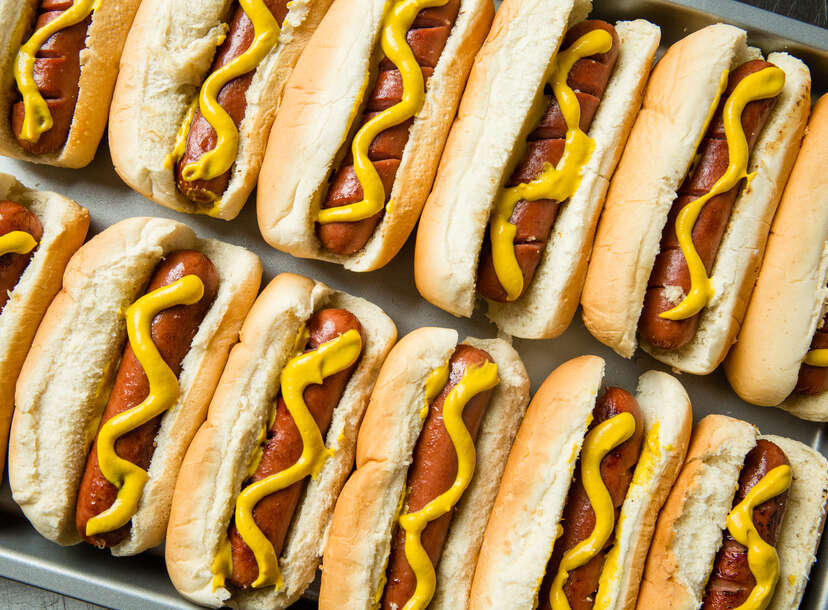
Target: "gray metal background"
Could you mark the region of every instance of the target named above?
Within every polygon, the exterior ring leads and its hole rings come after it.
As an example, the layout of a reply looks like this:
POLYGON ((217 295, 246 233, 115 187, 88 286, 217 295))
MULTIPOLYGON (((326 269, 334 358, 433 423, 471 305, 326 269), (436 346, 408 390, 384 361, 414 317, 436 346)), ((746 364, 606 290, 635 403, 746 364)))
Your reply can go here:
MULTIPOLYGON (((367 274, 354 274, 328 263, 296 259, 269 248, 258 234, 253 197, 237 220, 228 223, 203 217, 186 217, 152 203, 126 187, 112 169, 107 147, 104 143, 92 165, 79 171, 32 165, 0 158, 0 171, 10 173, 29 186, 63 192, 91 210, 93 234, 121 219, 141 215, 171 217, 187 222, 201 235, 222 239, 247 247, 262 256, 266 283, 282 270, 306 274, 381 305, 397 323, 401 335, 427 324, 458 328, 464 334, 483 337, 496 335, 496 330, 479 312, 472 320, 459 320, 421 300, 414 286, 412 268, 413 240, 385 269, 367 274)), ((0 490, 0 575, 105 606, 129 608, 185 608, 191 606, 176 594, 166 575, 161 548, 136 557, 115 559, 84 544, 64 549, 41 538, 27 522, 11 499, 6 479, 0 490)), ((747 28, 752 43, 768 51, 786 50, 804 59, 811 69, 816 93, 828 90, 828 31, 729 0, 668 1, 664 0, 596 0, 592 16, 611 20, 643 17, 661 25, 663 47, 699 28, 721 20, 747 28)), ((781 411, 745 404, 732 392, 720 370, 707 377, 680 376, 691 396, 696 420, 711 412, 736 416, 756 424, 764 432, 794 437, 828 454, 825 426, 799 420, 781 411)), ((639 351, 631 361, 620 358, 588 335, 578 314, 567 332, 553 341, 514 341, 527 366, 534 390, 555 366, 574 356, 591 352, 607 359, 607 377, 614 384, 634 388, 638 374, 650 368, 666 368, 639 351)), ((828 545, 823 543, 802 608, 828 608, 828 583, 825 567, 828 557, 828 545)))

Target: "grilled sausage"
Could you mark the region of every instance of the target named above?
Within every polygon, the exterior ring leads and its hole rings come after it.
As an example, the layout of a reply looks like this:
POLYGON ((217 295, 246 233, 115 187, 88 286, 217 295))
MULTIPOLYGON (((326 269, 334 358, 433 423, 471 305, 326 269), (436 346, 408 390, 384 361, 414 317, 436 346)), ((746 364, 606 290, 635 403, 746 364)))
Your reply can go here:
MULTIPOLYGON (((699 323, 699 315, 682 320, 669 320, 658 316, 678 304, 669 299, 669 287, 679 287, 684 295, 690 292, 689 269, 679 246, 675 226, 677 215, 684 206, 708 192, 719 178, 725 173, 729 161, 722 114, 725 101, 741 80, 753 73, 774 65, 761 60, 752 60, 735 69, 730 75, 726 90, 716 114, 699 149, 699 160, 680 189, 669 215, 662 239, 659 253, 651 273, 639 324, 639 331, 643 339, 652 345, 665 349, 677 349, 689 343, 695 334, 699 323)), ((710 274, 738 192, 739 185, 727 192, 712 198, 706 203, 699 216, 692 232, 693 242, 703 262, 708 275, 710 274)), ((749 102, 742 115, 742 124, 747 140, 749 152, 753 148, 775 102, 774 98, 749 102)))
MULTIPOLYGON (((243 487, 277 473, 291 466, 300 458, 303 448, 302 439, 282 397, 278 396, 276 407, 276 416, 267 436, 261 460, 253 476, 244 483, 243 487)), ((305 486, 305 481, 299 481, 288 487, 274 493, 261 500, 254 509, 253 514, 256 523, 274 547, 276 555, 280 555, 294 512, 305 486)), ((348 368, 324 379, 324 383, 307 386, 303 394, 305 402, 324 438, 330 424, 334 409, 341 399, 344 389, 357 365, 355 363, 348 368)), ((344 309, 323 309, 308 321, 309 339, 306 351, 310 351, 352 329, 364 333, 356 316, 344 309)), ((232 575, 229 582, 237 588, 249 588, 258 576, 258 565, 251 549, 240 536, 235 524, 231 524, 229 531, 232 555, 232 575)))
MULTIPOLYGON (((605 21, 592 20, 579 23, 568 31, 563 47, 568 47, 585 34, 593 30, 602 29, 610 33, 613 40, 611 49, 606 53, 580 59, 573 65, 566 82, 575 92, 581 108, 580 130, 588 132, 618 57, 620 41, 614 27, 605 21)), ((519 200, 508 222, 516 225, 515 250, 518 263, 522 271, 524 292, 531 282, 544 250, 561 202, 547 199, 533 201, 519 200)), ((546 164, 556 166, 563 155, 567 128, 559 106, 549 86, 549 103, 539 123, 529 135, 526 152, 505 185, 510 188, 540 177, 546 164)), ((488 235, 482 249, 478 271, 477 289, 486 298, 502 302, 507 301, 507 294, 496 275, 488 235)))
MULTIPOLYGON (((28 233, 39 243, 42 237, 43 228, 39 220, 34 214, 18 203, 7 201, 0 201, 0 235, 4 235, 13 231, 23 231, 28 233)), ((34 254, 34 250, 26 254, 8 253, 0 256, 0 313, 3 310, 10 297, 12 291, 20 279, 34 254)))
MULTIPOLYGON (((794 391, 799 393, 811 395, 819 394, 828 389, 828 367, 819 367, 802 363, 800 369, 798 379, 794 391)), ((824 316, 820 327, 816 332, 812 340, 810 349, 821 349, 828 348, 828 315, 824 316)))
MULTIPOLYGON (((152 339, 166 363, 177 377, 181 373, 182 362, 199 327, 216 296, 218 285, 218 274, 211 261, 203 254, 196 251, 183 250, 172 253, 158 265, 147 289, 147 293, 170 284, 189 274, 197 275, 204 284, 204 296, 196 304, 175 306, 158 313, 153 319, 151 329, 152 339)), ((115 546, 129 534, 129 524, 110 532, 86 537, 86 525, 89 519, 110 508, 117 496, 118 488, 105 478, 99 467, 96 441, 90 451, 78 495, 76 515, 76 525, 79 533, 86 541, 98 547, 115 546)), ((130 344, 126 344, 114 385, 101 421, 101 426, 113 417, 140 404, 149 395, 149 381, 130 344)), ((154 443, 163 415, 159 415, 145 424, 121 436, 115 443, 115 452, 121 457, 146 470, 149 466, 155 448, 154 443)))

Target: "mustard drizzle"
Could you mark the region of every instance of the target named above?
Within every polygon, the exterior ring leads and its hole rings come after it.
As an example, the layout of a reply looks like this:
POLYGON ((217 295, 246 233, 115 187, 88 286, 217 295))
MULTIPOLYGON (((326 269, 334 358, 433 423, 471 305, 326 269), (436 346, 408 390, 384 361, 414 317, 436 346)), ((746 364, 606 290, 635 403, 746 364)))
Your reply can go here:
POLYGON ((117 439, 151 420, 173 406, 179 395, 178 378, 165 362, 152 338, 151 323, 156 314, 173 306, 194 304, 202 298, 205 286, 197 275, 187 275, 176 281, 146 294, 131 305, 127 310, 126 323, 129 343, 133 350, 149 381, 149 394, 140 404, 111 418, 101 427, 97 441, 97 455, 101 472, 107 480, 118 488, 116 500, 108 509, 89 519, 86 526, 86 535, 91 536, 112 531, 127 524, 137 511, 139 501, 148 478, 148 473, 137 465, 118 456, 114 448, 117 439))
POLYGON ((37 242, 32 235, 24 231, 12 231, 0 236, 0 256, 7 254, 26 254, 30 252, 37 246, 37 242))
POLYGON ((790 487, 792 476, 791 468, 787 465, 781 465, 771 470, 747 493, 745 497, 727 516, 727 528, 734 539, 748 549, 748 564, 756 583, 747 600, 735 610, 762 610, 768 606, 774 593, 779 576, 779 560, 775 548, 762 539, 753 521, 754 509, 761 504, 781 494, 790 487))
POLYGON ((239 0, 241 7, 254 26, 254 38, 249 48, 243 53, 208 76, 202 86, 199 96, 199 108, 202 114, 216 132, 217 140, 215 147, 205 153, 196 161, 183 166, 181 174, 184 180, 191 181, 213 179, 228 171, 236 160, 238 152, 239 135, 234 121, 218 101, 218 95, 225 84, 255 69, 279 41, 281 31, 278 22, 262 0, 239 0))
POLYGON ((309 476, 315 478, 334 451, 325 447, 321 432, 304 401, 303 394, 306 387, 313 384, 321 384, 325 378, 346 369, 356 362, 362 350, 362 338, 357 330, 351 329, 335 338, 322 344, 316 349, 295 357, 286 364, 280 375, 282 396, 302 439, 303 446, 302 455, 292 466, 246 487, 240 494, 236 502, 235 523, 241 537, 254 553, 259 569, 258 578, 251 584, 255 588, 274 585, 278 591, 283 585, 282 576, 273 546, 255 522, 252 512, 260 500, 309 476))
POLYGON ((61 30, 71 27, 83 21, 93 12, 99 9, 102 0, 75 0, 72 6, 64 11, 60 16, 34 32, 30 38, 19 48, 13 67, 14 76, 24 104, 24 116, 20 136, 22 140, 37 144, 42 134, 53 128, 53 117, 34 79, 35 55, 50 37, 61 30))
POLYGON ((820 367, 828 367, 828 348, 820 348, 808 351, 804 359, 804 363, 811 366, 820 367))
POLYGON ((708 192, 684 206, 676 218, 676 232, 680 247, 688 266, 691 283, 690 291, 679 304, 669 310, 658 314, 662 318, 672 320, 687 319, 697 314, 707 305, 714 295, 714 290, 703 263, 693 242, 692 231, 704 205, 713 197, 731 191, 744 177, 750 182, 756 173, 747 174, 749 152, 746 138, 740 119, 746 105, 753 101, 775 97, 783 90, 785 82, 785 72, 774 65, 749 75, 738 83, 724 105, 723 114, 725 133, 728 146, 729 158, 727 170, 708 192))
MULTIPOLYGON (((421 534, 427 525, 452 510, 462 496, 471 481, 476 465, 476 454, 474 442, 463 420, 463 411, 467 403, 478 394, 493 388, 499 383, 497 365, 488 361, 480 366, 467 368, 458 384, 449 392, 443 404, 443 416, 444 424, 454 446, 458 463, 457 475, 451 487, 418 511, 399 516, 399 525, 405 532, 405 552, 406 558, 416 577, 416 587, 412 596, 402 610, 420 610, 426 608, 433 597, 436 587, 436 572, 427 553, 422 545, 421 534)), ((440 387, 436 380, 444 375, 439 368, 428 380, 434 384, 427 391, 440 387)), ((446 366, 446 379, 448 370, 446 366)))
MULTIPOLYGON (((368 155, 369 148, 374 139, 383 131, 403 123, 421 111, 425 98, 425 84, 422 72, 406 39, 408 31, 421 10, 445 5, 448 0, 394 0, 384 19, 381 35, 381 47, 384 54, 401 73, 403 92, 401 101, 379 113, 358 130, 352 142, 351 149, 354 162, 354 171, 363 190, 363 199, 358 202, 319 210, 317 221, 322 224, 337 222, 355 222, 372 217, 386 206, 386 193, 378 172, 368 155)), ((390 199, 387 208, 392 206, 390 199)))
POLYGON ((608 453, 631 437, 635 433, 636 421, 631 413, 623 412, 595 426, 586 437, 581 456, 581 470, 582 482, 595 515, 595 526, 590 536, 565 553, 562 558, 550 590, 550 603, 553 610, 569 610, 570 606, 563 589, 570 572, 586 564, 602 550, 612 535, 615 525, 615 510, 611 496, 601 476, 600 467, 601 462, 608 453))

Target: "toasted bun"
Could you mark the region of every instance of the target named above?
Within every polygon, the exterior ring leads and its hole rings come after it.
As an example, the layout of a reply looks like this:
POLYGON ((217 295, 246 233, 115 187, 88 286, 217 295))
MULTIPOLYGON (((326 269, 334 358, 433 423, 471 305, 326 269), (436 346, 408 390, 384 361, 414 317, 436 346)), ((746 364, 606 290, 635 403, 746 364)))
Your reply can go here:
MULTIPOLYGON (((234 5, 233 0, 143 0, 125 48, 111 111, 109 133, 110 150, 115 169, 129 186, 157 203, 179 211, 208 213, 208 209, 193 203, 177 189, 173 168, 165 162, 175 146, 178 133, 191 103, 197 99, 202 83, 208 74, 217 47, 226 33, 225 24, 234 5)), ((231 219, 238 215, 255 186, 267 139, 287 79, 311 34, 324 15, 332 0, 293 0, 281 29, 279 41, 256 69, 246 95, 247 108, 239 128, 239 150, 228 187, 218 204, 209 213, 218 218, 231 219)))
MULTIPOLYGON (((373 608, 377 594, 381 594, 397 513, 414 447, 423 425, 420 415, 425 399, 425 382, 429 374, 449 358, 457 345, 457 334, 452 329, 421 328, 405 336, 391 352, 381 371, 361 428, 357 445, 357 469, 348 480, 337 502, 325 549, 319 607, 323 610, 340 607, 344 599, 350 608, 373 608)), ((485 525, 503 470, 507 454, 528 401, 529 381, 519 356, 507 343, 497 339, 486 340, 466 339, 466 343, 487 351, 497 364, 500 380, 482 422, 476 444, 477 454, 476 474, 456 509, 437 569, 437 591, 429 607, 445 609, 467 608, 471 579, 480 543, 480 533, 485 525)))
MULTIPOLYGON (((604 360, 595 356, 584 356, 566 362, 551 373, 534 397, 514 444, 485 534, 471 593, 473 607, 500 608, 534 608, 552 550, 576 463, 604 375, 604 360)), ((627 608, 636 598, 644 561, 657 515, 676 477, 687 450, 692 422, 690 401, 680 383, 665 373, 650 371, 640 377, 637 398, 645 420, 645 446, 624 503, 615 533, 615 543, 606 560, 595 603, 603 608, 627 608)))
POLYGON ((0 314, 0 475, 4 469, 9 427, 14 407, 14 391, 15 383, 38 326, 49 304, 59 289, 63 272, 69 259, 84 241, 89 225, 89 212, 67 198, 52 192, 30 190, 9 175, 0 173, 0 200, 11 200, 29 209, 40 219, 43 227, 43 236, 30 262, 0 314))
POLYGON ((323 248, 315 233, 315 220, 326 192, 327 181, 338 162, 338 153, 350 134, 361 109, 367 83, 366 77, 377 57, 381 27, 385 8, 385 0, 337 0, 310 41, 287 86, 282 107, 274 123, 259 180, 257 208, 259 224, 264 239, 272 246, 295 256, 337 262, 352 270, 367 271, 382 267, 399 251, 416 223, 431 186, 447 134, 473 60, 491 24, 493 12, 492 0, 461 0, 460 12, 429 83, 423 108, 414 120, 390 196, 393 205, 386 212, 372 237, 362 250, 351 256, 335 255, 323 248))
POLYGON ((0 154, 32 162, 72 168, 79 168, 88 165, 94 157, 106 127, 110 101, 118 72, 119 61, 126 37, 141 0, 120 0, 116 2, 103 2, 93 14, 86 38, 86 47, 80 52, 81 64, 78 99, 66 143, 59 152, 45 155, 32 155, 21 147, 15 138, 10 120, 12 106, 17 99, 18 91, 12 69, 19 48, 29 38, 40 0, 0 0, 0 21, 3 25, 0 34, 0 116, 5 117, 0 123, 0 154))
POLYGON ((283 273, 275 278, 257 299, 242 328, 240 341, 233 349, 212 402, 206 423, 201 427, 187 452, 176 487, 165 546, 168 572, 177 590, 194 602, 207 606, 240 605, 249 608, 286 608, 298 598, 312 580, 321 559, 323 542, 337 496, 353 466, 357 430, 381 364, 396 338, 395 324, 375 304, 332 290, 321 283, 296 275, 283 273), (245 478, 251 452, 263 427, 267 425, 278 393, 281 369, 293 354, 295 339, 300 326, 318 310, 329 306, 346 308, 360 319, 367 340, 359 364, 334 412, 325 445, 337 449, 316 478, 310 481, 296 511, 280 561, 285 585, 278 591, 272 588, 232 594, 224 587, 213 591, 211 566, 233 515, 235 502, 245 478))
POLYGON ((823 96, 815 106, 801 150, 789 179, 773 224, 762 266, 738 340, 726 361, 725 370, 730 383, 741 398, 752 403, 767 406, 779 405, 806 419, 828 422, 828 393, 812 396, 788 396, 795 388, 801 364, 810 346, 813 335, 821 320, 828 291, 828 177, 824 168, 828 167, 828 96, 823 96))
MULTIPOLYGON (((497 22, 475 65, 432 192, 420 223, 415 260, 415 277, 419 291, 431 302, 456 315, 470 316, 475 306, 475 286, 479 254, 496 198, 514 162, 514 153, 532 125, 528 120, 548 78, 549 66, 567 26, 567 13, 550 11, 543 3, 505 3, 498 14, 497 22), (545 43, 525 49, 524 38, 542 39, 545 43), (507 99, 492 93, 504 90, 516 92, 507 99), (492 105, 509 103, 501 112, 490 112, 492 105)), ((526 293, 514 303, 490 303, 488 315, 505 332, 521 337, 540 338, 557 336, 567 327, 577 307, 592 238, 608 183, 641 101, 643 89, 660 37, 658 27, 641 20, 616 25, 621 44, 619 59, 589 133, 597 147, 585 168, 578 191, 563 207, 536 274, 526 293)))
MULTIPOLYGON (((700 607, 716 554, 721 546, 727 515, 731 510, 745 456, 756 444, 759 432, 749 423, 719 415, 711 415, 702 419, 694 429, 687 460, 659 517, 647 562, 637 607, 641 609, 653 608, 694 609, 700 607)), ((768 608, 777 609, 798 608, 823 526, 828 488, 828 462, 816 451, 796 441, 774 436, 763 437, 778 444, 788 457, 793 473, 793 477, 781 534, 776 546, 780 560, 780 577, 775 595, 768 608)))
MULTIPOLYGON (((718 24, 699 30, 672 46, 654 69, 643 104, 613 180, 599 227, 582 298, 584 322, 594 336, 623 356, 630 357, 636 348, 636 331, 648 281, 670 209, 678 189, 692 163, 696 146, 705 131, 708 112, 717 95, 721 73, 759 54, 745 45, 745 32, 732 26, 718 24)), ((722 361, 739 328, 764 245, 768 227, 797 150, 808 111, 810 76, 803 62, 777 52, 768 58, 786 72, 787 83, 752 153, 749 170, 758 172, 750 187, 741 190, 711 275, 716 295, 702 314, 700 327, 693 341, 681 350, 666 351, 643 346, 657 358, 681 370, 700 374, 710 372, 722 361)))
POLYGON ((89 450, 109 394, 126 338, 124 312, 140 295, 156 265, 167 253, 180 249, 197 249, 208 255, 219 273, 219 289, 214 303, 201 324, 181 367, 179 401, 164 414, 148 472, 149 476, 127 538, 111 550, 116 555, 135 554, 163 541, 175 479, 188 444, 200 425, 232 344, 237 341, 240 325, 257 292, 261 275, 259 258, 244 249, 218 241, 198 239, 189 227, 169 219, 133 218, 119 222, 93 238, 74 255, 66 268, 62 289, 49 306, 21 372, 16 389, 16 403, 9 448, 9 475, 13 497, 37 530, 48 539, 65 545, 80 541, 74 522, 77 494, 89 450))

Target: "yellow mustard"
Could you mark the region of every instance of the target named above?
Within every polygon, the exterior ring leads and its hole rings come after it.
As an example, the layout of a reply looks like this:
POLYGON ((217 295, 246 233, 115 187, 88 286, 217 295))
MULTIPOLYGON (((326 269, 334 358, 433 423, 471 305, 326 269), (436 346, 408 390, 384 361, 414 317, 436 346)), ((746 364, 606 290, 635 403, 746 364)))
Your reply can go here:
POLYGON ((804 362, 806 364, 817 367, 828 367, 828 348, 822 348, 820 349, 814 349, 809 351, 806 355, 804 362))
POLYGON ((579 38, 565 51, 558 54, 555 67, 550 80, 556 100, 561 110, 567 129, 564 152, 557 167, 546 164, 543 173, 532 181, 502 190, 496 201, 490 225, 490 232, 494 270, 500 283, 506 292, 508 301, 515 301, 523 291, 523 275, 516 256, 514 243, 517 227, 509 221, 516 205, 520 200, 533 201, 540 199, 550 199, 563 202, 575 193, 580 183, 583 169, 594 151, 595 143, 580 127, 580 106, 576 94, 567 83, 569 72, 577 61, 582 58, 609 51, 612 45, 612 36, 602 28, 590 32, 579 38))
POLYGON ((198 106, 198 101, 196 98, 189 106, 182 123, 179 127, 176 134, 175 144, 172 150, 165 159, 163 166, 166 169, 172 171, 177 161, 182 158, 185 153, 190 126, 198 106))
POLYGON ((725 133, 729 154, 728 167, 722 176, 707 193, 685 205, 680 211, 676 220, 676 231, 681 251, 688 265, 691 283, 691 290, 678 305, 658 315, 663 318, 673 320, 687 319, 697 314, 707 305, 714 294, 712 284, 692 239, 692 231, 700 213, 706 203, 715 196, 728 192, 744 178, 751 180, 755 174, 747 174, 749 151, 741 120, 745 106, 753 101, 775 97, 783 90, 785 82, 785 72, 774 66, 748 75, 736 85, 733 92, 725 102, 723 113, 725 133))
POLYGON ((316 349, 294 357, 283 368, 280 379, 282 396, 302 439, 303 450, 299 460, 288 468, 246 487, 238 497, 235 510, 235 523, 241 537, 254 553, 260 573, 252 586, 256 588, 273 585, 279 590, 282 585, 282 576, 278 566, 278 559, 273 546, 255 522, 253 515, 254 508, 262 499, 309 476, 315 479, 333 450, 325 447, 321 432, 304 401, 303 394, 306 387, 313 384, 321 384, 325 378, 344 370, 356 362, 362 349, 362 341, 359 331, 352 329, 323 344, 316 349))
POLYGON ((381 35, 381 47, 384 54, 401 73, 403 92, 401 101, 379 113, 359 129, 352 142, 351 150, 354 161, 354 171, 363 190, 363 199, 359 202, 320 210, 317 220, 323 224, 335 222, 354 222, 372 217, 385 206, 386 193, 376 168, 369 158, 368 151, 372 142, 382 131, 401 124, 417 114, 422 108, 425 98, 425 84, 422 72, 406 39, 407 33, 419 12, 426 8, 442 6, 449 0, 395 0, 386 15, 383 23, 381 35))
POLYGON ((42 96, 34 79, 34 70, 36 54, 51 36, 59 31, 75 25, 85 20, 91 13, 99 8, 101 0, 75 0, 72 6, 66 10, 58 17, 33 33, 29 40, 22 45, 17 54, 13 69, 14 76, 24 104, 24 117, 20 135, 21 139, 31 143, 37 143, 42 134, 53 128, 53 120, 47 103, 42 96))
POLYGON ((111 418, 101 427, 97 441, 97 456, 102 475, 119 490, 115 501, 111 507, 90 519, 86 526, 86 535, 91 536, 112 531, 128 523, 137 510, 138 503, 148 478, 147 472, 133 463, 118 456, 115 450, 115 444, 118 438, 148 422, 174 405, 179 395, 178 378, 165 362, 152 339, 151 330, 152 319, 160 312, 174 306, 195 304, 203 297, 204 285, 197 275, 187 275, 176 281, 146 294, 131 305, 127 310, 126 323, 129 342, 149 381, 149 393, 146 399, 138 405, 111 418))
POLYGON ((37 242, 32 235, 24 231, 12 231, 0 236, 0 256, 13 253, 18 254, 26 254, 30 252, 37 246, 37 242))
POLYGON ((448 394, 443 405, 444 424, 455 449, 458 463, 457 475, 451 487, 418 511, 404 514, 399 517, 399 525, 405 532, 405 556, 416 577, 416 589, 402 610, 422 610, 430 603, 436 588, 436 573, 430 559, 421 542, 421 534, 427 525, 452 510, 462 496, 471 481, 476 465, 476 454, 474 442, 463 420, 463 411, 467 403, 476 395, 495 387, 499 382, 497 367, 494 363, 488 361, 480 366, 468 368, 459 382, 448 394))
POLYGON ((231 168, 237 157, 239 135, 234 121, 219 103, 217 97, 225 84, 255 69, 278 42, 281 33, 278 22, 262 0, 239 0, 240 5, 254 26, 254 38, 249 48, 243 53, 211 74, 203 83, 199 96, 199 107, 202 114, 216 132, 217 138, 216 146, 196 161, 188 164, 182 170, 182 176, 186 181, 210 180, 220 176, 231 168))
POLYGON ((762 539, 753 521, 754 509, 761 504, 781 494, 790 487, 792 476, 791 468, 787 465, 781 465, 771 470, 747 493, 745 497, 727 516, 727 528, 734 539, 748 549, 747 555, 749 568, 755 579, 756 583, 747 600, 735 610, 762 610, 768 606, 774 593, 779 576, 779 560, 775 548, 762 539))
POLYGON ((218 552, 211 565, 211 571, 213 575, 211 583, 213 592, 220 588, 224 588, 225 584, 226 576, 232 573, 232 568, 233 564, 232 557, 232 550, 229 538, 225 536, 220 542, 218 552))
POLYGON ((634 435, 636 424, 634 416, 627 412, 623 412, 595 426, 586 437, 581 456, 581 472, 582 482, 595 515, 595 526, 590 536, 564 554, 552 584, 550 594, 550 603, 553 610, 569 610, 570 606, 563 589, 570 572, 586 564, 602 550, 612 535, 615 525, 615 510, 611 496, 601 476, 600 467, 601 462, 608 453, 634 435))

